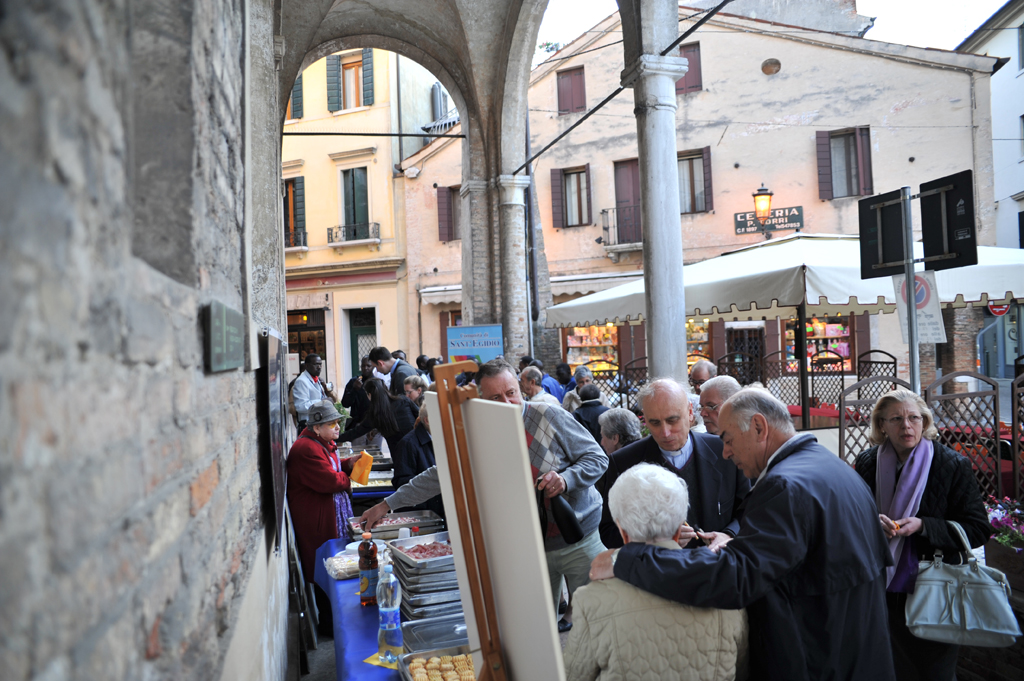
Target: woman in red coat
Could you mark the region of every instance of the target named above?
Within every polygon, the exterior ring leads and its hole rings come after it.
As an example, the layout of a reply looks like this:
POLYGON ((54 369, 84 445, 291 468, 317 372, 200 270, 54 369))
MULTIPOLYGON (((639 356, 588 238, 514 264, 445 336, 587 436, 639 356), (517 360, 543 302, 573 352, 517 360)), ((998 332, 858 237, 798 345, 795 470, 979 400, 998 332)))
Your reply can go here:
POLYGON ((339 436, 341 415, 329 400, 315 403, 309 410, 307 425, 290 449, 287 461, 287 497, 305 580, 312 584, 316 551, 326 541, 341 537, 351 541, 346 519, 353 515, 349 494, 351 473, 358 456, 338 460, 335 439, 339 436))

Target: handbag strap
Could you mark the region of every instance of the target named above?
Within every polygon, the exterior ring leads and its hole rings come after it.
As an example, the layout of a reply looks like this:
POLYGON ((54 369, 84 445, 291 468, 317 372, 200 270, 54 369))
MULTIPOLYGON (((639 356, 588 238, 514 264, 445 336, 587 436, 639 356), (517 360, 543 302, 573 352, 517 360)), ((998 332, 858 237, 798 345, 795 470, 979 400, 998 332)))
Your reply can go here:
POLYGON ((954 532, 959 538, 964 549, 968 554, 972 554, 972 550, 965 532, 960 524, 955 521, 947 520, 947 523, 953 528, 954 532))

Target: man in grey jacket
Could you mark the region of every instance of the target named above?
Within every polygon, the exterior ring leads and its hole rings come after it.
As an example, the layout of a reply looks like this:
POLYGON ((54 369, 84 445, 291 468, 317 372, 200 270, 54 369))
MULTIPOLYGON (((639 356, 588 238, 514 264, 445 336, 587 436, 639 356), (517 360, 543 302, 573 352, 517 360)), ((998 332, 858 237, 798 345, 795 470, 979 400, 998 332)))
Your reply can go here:
MULTIPOLYGON (((589 581, 588 575, 591 561, 605 549, 598 531, 602 510, 602 499, 594 486, 607 469, 608 457, 587 430, 561 407, 538 402, 524 402, 514 368, 503 359, 497 359, 483 364, 476 376, 481 398, 521 406, 531 467, 538 489, 543 491, 546 499, 562 494, 580 522, 584 535, 583 539, 574 544, 566 544, 552 518, 544 532, 544 543, 553 598, 557 608, 561 579, 565 578, 570 594, 589 581)), ((415 505, 438 494, 440 489, 435 466, 414 478, 382 502, 365 512, 361 518, 369 528, 391 509, 415 505)))

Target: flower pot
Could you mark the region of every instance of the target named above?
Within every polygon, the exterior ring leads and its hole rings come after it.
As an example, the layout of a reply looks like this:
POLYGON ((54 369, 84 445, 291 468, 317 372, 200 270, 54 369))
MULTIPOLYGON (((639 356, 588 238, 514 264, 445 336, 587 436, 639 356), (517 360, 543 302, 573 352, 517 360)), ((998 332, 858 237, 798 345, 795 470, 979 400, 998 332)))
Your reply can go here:
POLYGON ((1024 592, 1024 548, 1013 548, 1007 547, 991 538, 985 545, 986 564, 1005 573, 1011 588, 1015 591, 1024 592))

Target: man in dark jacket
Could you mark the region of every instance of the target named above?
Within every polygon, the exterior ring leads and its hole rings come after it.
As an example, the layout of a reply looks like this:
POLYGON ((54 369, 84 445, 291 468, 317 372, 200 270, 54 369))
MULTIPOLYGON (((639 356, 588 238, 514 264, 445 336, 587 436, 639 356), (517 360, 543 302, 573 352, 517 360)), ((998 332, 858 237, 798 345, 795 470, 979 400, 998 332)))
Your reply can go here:
POLYGON ((365 382, 372 377, 373 365, 370 361, 368 356, 364 356, 360 363, 360 374, 354 377, 346 384, 341 401, 342 405, 350 410, 350 418, 347 424, 343 424, 343 430, 347 428, 362 422, 370 406, 369 398, 365 391, 365 382))
POLYGON ((885 681, 895 680, 884 596, 886 563, 891 561, 871 492, 847 464, 818 444, 811 433, 796 435, 786 406, 763 390, 744 389, 728 400, 722 407, 719 420, 724 455, 756 482, 744 505, 738 536, 718 552, 701 550, 678 552, 635 543, 600 555, 592 562, 591 580, 615 576, 656 595, 692 606, 730 609, 747 608, 750 628, 750 678, 795 681, 830 679, 885 681))
POLYGON ((602 404, 600 390, 595 384, 589 384, 578 389, 579 396, 582 401, 573 414, 574 418, 590 432, 599 444, 601 440, 601 432, 598 420, 601 415, 610 408, 602 404))
POLYGON ((405 379, 416 374, 416 370, 404 360, 398 359, 384 346, 372 348, 368 356, 374 367, 383 375, 390 375, 389 391, 395 396, 404 396, 404 385, 405 379))
MULTIPOLYGON (((436 464, 429 424, 427 409, 421 409, 413 431, 404 436, 399 444, 399 451, 394 457, 394 466, 393 485, 396 490, 412 479, 436 464)), ((444 509, 441 496, 438 495, 422 503, 401 510, 431 510, 444 518, 444 509)))
POLYGON ((602 540, 609 549, 623 546, 622 538, 612 518, 608 505, 608 492, 621 474, 636 464, 650 463, 664 467, 684 480, 689 490, 690 506, 680 542, 684 547, 695 548, 705 545, 705 540, 718 549, 739 532, 738 508, 750 489, 750 483, 734 464, 722 458, 722 443, 721 438, 691 431, 690 427, 693 416, 691 403, 683 385, 671 379, 659 379, 644 386, 637 395, 651 435, 616 451, 611 455, 608 470, 597 486, 605 501, 600 528, 602 540), (697 527, 703 532, 699 539, 696 535, 697 527))

